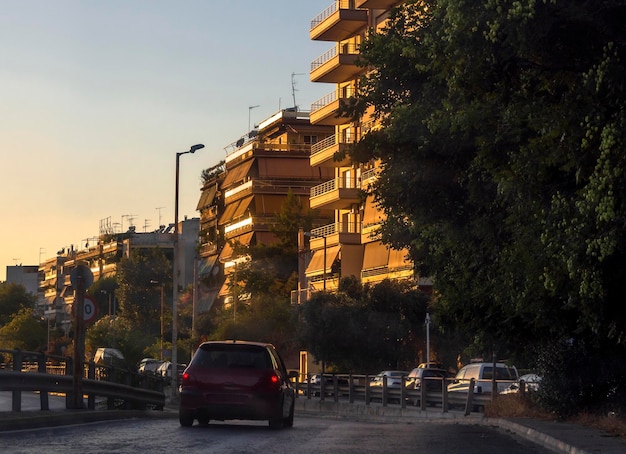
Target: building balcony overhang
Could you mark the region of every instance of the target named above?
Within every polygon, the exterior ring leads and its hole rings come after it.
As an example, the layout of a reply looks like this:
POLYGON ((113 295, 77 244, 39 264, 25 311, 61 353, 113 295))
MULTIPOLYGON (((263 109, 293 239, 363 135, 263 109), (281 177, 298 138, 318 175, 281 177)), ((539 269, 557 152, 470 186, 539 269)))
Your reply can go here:
POLYGON ((329 191, 310 198, 310 205, 312 209, 318 209, 322 208, 335 210, 345 208, 349 208, 351 205, 360 203, 360 190, 356 188, 347 188, 339 187, 329 191))
POLYGON ((341 41, 353 36, 360 30, 367 26, 368 20, 368 14, 367 10, 356 9, 350 6, 349 0, 340 0, 335 2, 318 15, 311 21, 310 36, 310 40, 329 41, 341 41))
POLYGON ((358 8, 381 9, 387 9, 394 5, 394 4, 398 3, 398 0, 355 0, 355 7, 358 8))
POLYGON ((338 97, 336 91, 332 91, 311 105, 311 112, 310 116, 312 124, 327 125, 337 125, 350 123, 350 119, 342 116, 337 116, 340 108, 345 104, 347 98, 338 97))
POLYGON ((311 65, 310 80, 314 82, 339 83, 355 79, 362 70, 356 64, 358 56, 358 52, 355 45, 350 44, 340 45, 338 44, 312 62, 311 65))
POLYGON ((342 142, 337 140, 337 136, 333 135, 313 145, 310 158, 310 164, 313 168, 314 166, 331 167, 347 167, 352 163, 347 152, 350 145, 350 142, 342 142), (336 160, 336 156, 341 156, 341 159, 336 160))

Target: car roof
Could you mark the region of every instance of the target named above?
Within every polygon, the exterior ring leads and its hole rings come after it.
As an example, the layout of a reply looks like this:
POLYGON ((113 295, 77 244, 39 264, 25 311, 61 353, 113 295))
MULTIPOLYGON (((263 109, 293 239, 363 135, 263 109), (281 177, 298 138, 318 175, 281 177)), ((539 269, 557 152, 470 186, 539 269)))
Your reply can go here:
POLYGON ((204 346, 215 345, 250 345, 262 347, 269 347, 267 346, 273 347, 272 344, 263 342, 252 341, 234 340, 223 340, 221 341, 211 341, 203 342, 200 347, 204 346))

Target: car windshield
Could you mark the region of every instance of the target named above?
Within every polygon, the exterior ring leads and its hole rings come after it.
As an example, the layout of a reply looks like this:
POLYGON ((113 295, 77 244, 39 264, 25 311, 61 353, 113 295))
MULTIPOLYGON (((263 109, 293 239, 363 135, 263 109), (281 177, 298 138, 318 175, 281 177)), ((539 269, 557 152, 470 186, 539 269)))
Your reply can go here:
POLYGON ((246 345, 225 345, 210 345, 202 346, 196 353, 192 361, 193 367, 204 368, 233 368, 237 367, 242 368, 252 368, 263 369, 272 367, 272 363, 268 353, 264 348, 246 345))
MULTIPOLYGON (((516 380, 517 378, 514 369, 507 367, 496 367, 496 380, 516 380)), ((488 366, 484 368, 483 377, 485 379, 493 379, 493 367, 488 366)))

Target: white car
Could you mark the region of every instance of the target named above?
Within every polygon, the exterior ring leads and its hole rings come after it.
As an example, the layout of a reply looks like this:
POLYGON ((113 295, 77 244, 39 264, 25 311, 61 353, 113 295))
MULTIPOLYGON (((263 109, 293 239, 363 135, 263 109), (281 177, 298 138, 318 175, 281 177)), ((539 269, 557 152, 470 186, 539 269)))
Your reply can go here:
POLYGON ((502 394, 515 394, 520 392, 521 387, 521 383, 523 380, 526 391, 533 392, 538 391, 541 380, 541 377, 535 374, 526 374, 519 377, 519 379, 504 390, 499 393, 502 394))
MULTIPOLYGON (((493 363, 489 362, 481 362, 479 363, 471 363, 461 368, 447 388, 448 393, 468 393, 471 379, 475 380, 473 393, 492 393, 493 363)), ((496 364, 496 372, 495 377, 496 381, 497 393, 503 391, 518 380, 519 376, 516 368, 500 362, 496 364)))

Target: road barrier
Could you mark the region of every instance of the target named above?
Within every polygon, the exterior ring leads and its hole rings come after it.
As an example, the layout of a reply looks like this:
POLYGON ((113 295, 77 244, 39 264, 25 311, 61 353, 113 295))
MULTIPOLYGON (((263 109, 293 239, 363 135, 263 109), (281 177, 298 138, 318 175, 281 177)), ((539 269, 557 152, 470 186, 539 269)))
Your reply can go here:
MULTIPOLYGON (((21 412, 21 392, 40 392, 40 410, 49 410, 49 393, 66 394, 66 407, 70 409, 74 390, 72 358, 18 350, 0 350, 0 391, 12 391, 12 411, 21 412)), ((154 408, 161 411, 165 405, 164 382, 162 378, 153 375, 141 374, 118 368, 87 362, 85 366, 82 381, 82 393, 87 396, 87 409, 95 409, 97 396, 107 400, 107 408, 138 409, 154 408)))
MULTIPOLYGON (((452 381, 446 378, 436 377, 426 377, 422 379, 422 386, 418 389, 411 389, 407 384, 407 377, 402 377, 403 386, 391 387, 387 385, 387 377, 383 377, 382 386, 371 386, 372 375, 334 374, 325 374, 323 379, 312 380, 313 375, 309 374, 305 382, 296 383, 298 397, 310 399, 317 397, 322 401, 331 397, 336 403, 346 400, 350 403, 363 402, 368 405, 372 402, 381 402, 383 407, 390 405, 399 405, 403 408, 410 406, 417 406, 424 410, 428 407, 440 407, 445 414, 452 407, 464 409, 466 415, 484 409, 485 405, 493 400, 494 396, 490 393, 462 392, 448 392, 447 385, 452 381)), ((468 389, 475 390, 475 379, 470 379, 468 389)))

